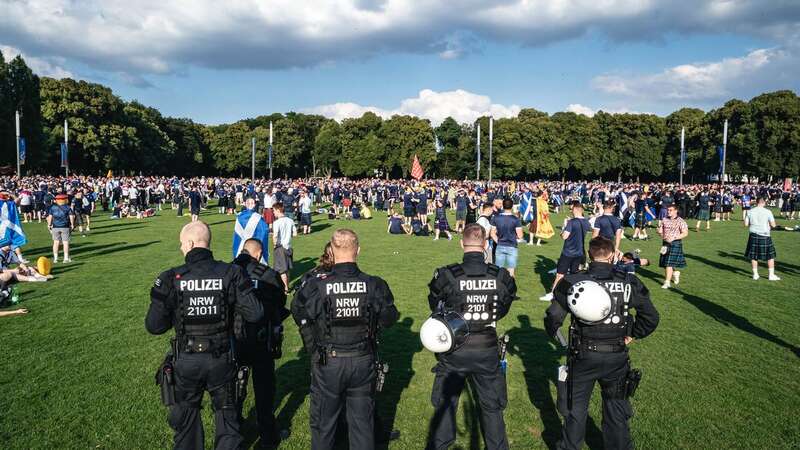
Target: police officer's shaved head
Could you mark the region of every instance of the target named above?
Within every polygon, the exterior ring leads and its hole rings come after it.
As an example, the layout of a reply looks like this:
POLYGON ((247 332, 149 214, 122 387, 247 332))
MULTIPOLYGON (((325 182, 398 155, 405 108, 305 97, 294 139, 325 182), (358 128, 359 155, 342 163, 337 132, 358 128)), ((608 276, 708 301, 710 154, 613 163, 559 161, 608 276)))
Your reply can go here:
POLYGON ((182 228, 179 237, 181 244, 181 249, 185 256, 192 248, 209 248, 211 241, 211 231, 207 224, 201 221, 196 221, 189 223, 182 228))
POLYGON ((476 223, 471 223, 464 228, 462 236, 462 246, 466 248, 467 247, 478 247, 483 248, 485 244, 485 232, 484 228, 480 225, 476 223))
POLYGON ((253 238, 249 238, 244 242, 242 250, 248 254, 255 259, 260 260, 262 255, 263 249, 262 243, 258 240, 253 238))
POLYGON ((342 228, 335 231, 332 236, 330 241, 335 260, 337 263, 348 262, 355 262, 358 253, 360 249, 358 237, 354 231, 342 228))

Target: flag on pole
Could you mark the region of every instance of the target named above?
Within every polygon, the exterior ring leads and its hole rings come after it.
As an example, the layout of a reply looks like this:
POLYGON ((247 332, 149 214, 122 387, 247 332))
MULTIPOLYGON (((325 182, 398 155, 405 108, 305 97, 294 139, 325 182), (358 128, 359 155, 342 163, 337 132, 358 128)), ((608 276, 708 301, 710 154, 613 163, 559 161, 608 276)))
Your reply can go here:
POLYGON ((424 173, 422 167, 419 162, 417 155, 415 153, 412 165, 411 174, 412 178, 419 180, 423 177, 424 173))
POLYGON ((269 227, 258 212, 246 209, 237 215, 234 232, 232 249, 234 259, 240 254, 246 240, 253 238, 259 240, 262 244, 262 254, 261 263, 268 264, 269 242, 269 227))
POLYGON ((437 155, 439 152, 440 154, 443 149, 443 145, 442 145, 440 140, 439 140, 438 136, 435 135, 435 148, 437 155))
POLYGON ((26 142, 24 137, 20 137, 19 142, 19 155, 20 165, 24 165, 26 161, 26 142))
POLYGON ((21 225, 17 207, 13 200, 8 199, 6 200, 0 200, 0 226, 0 242, 6 245, 10 245, 15 248, 20 247, 28 242, 21 225))
POLYGON ((61 143, 60 147, 61 151, 61 167, 65 169, 68 165, 68 151, 67 144, 65 143, 61 143))
POLYGON ((722 174, 724 169, 724 163, 725 149, 724 145, 720 145, 717 147, 720 164, 719 167, 719 174, 722 174))

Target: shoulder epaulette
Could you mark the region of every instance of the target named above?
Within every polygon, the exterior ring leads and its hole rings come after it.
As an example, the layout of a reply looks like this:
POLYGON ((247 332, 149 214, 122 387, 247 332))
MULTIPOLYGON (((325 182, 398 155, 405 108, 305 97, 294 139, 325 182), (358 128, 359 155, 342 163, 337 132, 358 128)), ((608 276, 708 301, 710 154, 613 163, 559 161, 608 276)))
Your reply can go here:
POLYGON ((464 275, 464 271, 462 266, 460 265, 462 264, 453 264, 446 266, 446 267, 456 279, 464 275))

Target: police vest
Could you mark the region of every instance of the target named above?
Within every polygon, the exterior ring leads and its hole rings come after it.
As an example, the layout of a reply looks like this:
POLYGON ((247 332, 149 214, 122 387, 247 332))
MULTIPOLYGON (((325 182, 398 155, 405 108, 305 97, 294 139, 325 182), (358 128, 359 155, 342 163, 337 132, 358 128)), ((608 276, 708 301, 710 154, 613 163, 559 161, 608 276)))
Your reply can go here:
POLYGON ((374 331, 372 317, 374 308, 371 303, 375 287, 373 278, 360 272, 357 276, 349 277, 334 274, 324 275, 315 279, 317 283, 318 291, 322 299, 324 308, 322 324, 324 328, 318 335, 322 338, 319 344, 323 346, 330 346, 334 348, 353 348, 366 343, 374 331))
POLYGON ((208 269, 200 269, 184 265, 175 269, 174 286, 179 302, 176 312, 176 329, 178 337, 212 337, 228 333, 231 329, 231 323, 227 296, 228 272, 231 266, 218 262, 213 262, 208 269))
POLYGON ((445 303, 445 308, 460 313, 467 322, 471 332, 480 332, 485 330, 489 327, 494 327, 497 317, 498 302, 505 286, 501 285, 498 278, 500 269, 497 265, 487 264, 484 272, 477 274, 467 274, 460 263, 446 266, 444 273, 448 274, 448 281, 451 287, 445 303))
POLYGON ((629 310, 630 300, 632 293, 632 286, 629 274, 620 271, 614 270, 611 278, 604 279, 598 278, 585 271, 574 274, 569 274, 564 277, 565 281, 572 285, 580 281, 591 280, 603 286, 611 298, 612 302, 612 308, 609 317, 601 323, 590 325, 577 320, 573 321, 578 331, 582 337, 598 340, 614 340, 630 335, 629 328, 631 324, 629 310))

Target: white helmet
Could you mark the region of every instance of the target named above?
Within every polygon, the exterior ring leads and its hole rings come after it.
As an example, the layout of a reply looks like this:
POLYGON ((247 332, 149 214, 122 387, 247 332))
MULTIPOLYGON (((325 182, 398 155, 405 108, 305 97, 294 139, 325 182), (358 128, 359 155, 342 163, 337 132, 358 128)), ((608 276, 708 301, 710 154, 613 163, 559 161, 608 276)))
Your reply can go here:
POLYGON ((572 313, 581 321, 588 324, 592 324, 601 322, 608 318, 612 309, 612 300, 607 290, 598 283, 592 280, 581 280, 572 285, 567 292, 567 304, 572 313))
POLYGON ((424 347, 430 351, 436 353, 447 353, 457 350, 466 340, 469 334, 468 325, 461 315, 454 312, 448 312, 446 313, 434 313, 424 322, 420 330, 420 338, 424 347))

